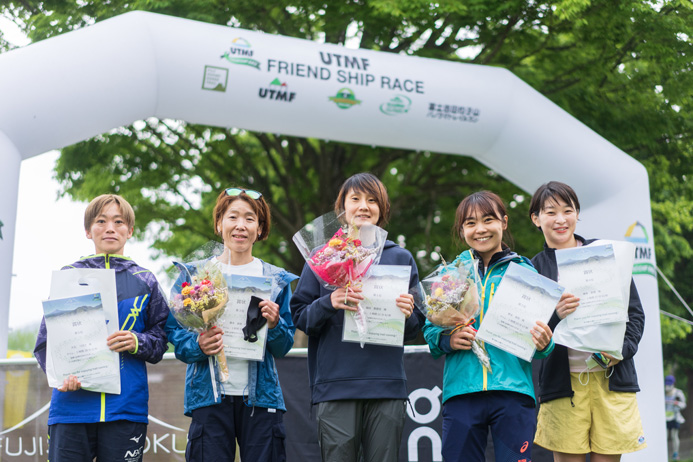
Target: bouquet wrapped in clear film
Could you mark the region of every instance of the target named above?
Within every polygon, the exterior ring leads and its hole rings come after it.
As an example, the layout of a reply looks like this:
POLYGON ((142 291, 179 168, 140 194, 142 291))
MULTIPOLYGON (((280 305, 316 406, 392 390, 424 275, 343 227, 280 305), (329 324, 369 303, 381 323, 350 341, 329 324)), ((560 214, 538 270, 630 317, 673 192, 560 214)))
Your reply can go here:
MULTIPOLYGON (((458 261, 458 264, 442 265, 420 282, 424 295, 424 303, 416 306, 421 306, 428 320, 435 325, 446 328, 453 328, 449 335, 462 328, 473 325, 481 310, 479 295, 479 285, 476 261, 458 261)), ((484 367, 491 371, 490 359, 486 350, 481 342, 475 339, 472 343, 472 350, 484 367)))
MULTIPOLYGON (((359 287, 368 276, 370 268, 379 262, 387 235, 386 231, 374 225, 358 226, 345 222, 344 213, 338 215, 331 212, 316 219, 297 232, 293 237, 294 242, 315 275, 327 289, 359 287)), ((356 311, 346 313, 353 316, 361 337, 367 332, 365 314, 361 308, 356 311)))
MULTIPOLYGON (((215 258, 187 263, 173 262, 179 272, 176 283, 173 288, 169 302, 169 307, 174 317, 183 328, 198 333, 205 332, 216 325, 223 314, 228 300, 228 288, 219 263, 215 258)), ((228 378, 228 368, 223 348, 216 356, 222 382, 228 378)))

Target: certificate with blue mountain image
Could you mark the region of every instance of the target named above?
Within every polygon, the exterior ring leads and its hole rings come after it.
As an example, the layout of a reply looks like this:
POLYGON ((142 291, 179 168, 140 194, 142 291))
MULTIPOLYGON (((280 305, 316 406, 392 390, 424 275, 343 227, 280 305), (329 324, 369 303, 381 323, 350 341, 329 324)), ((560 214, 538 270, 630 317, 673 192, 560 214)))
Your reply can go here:
POLYGON ((548 323, 564 290, 562 286, 530 269, 511 262, 508 267, 498 288, 484 316, 477 334, 476 338, 525 360, 530 361, 536 349, 531 332, 537 321, 548 323))
POLYGON ((50 351, 52 361, 47 362, 47 375, 49 386, 57 388, 62 386, 65 379, 70 375, 76 376, 85 390, 120 394, 119 354, 110 350, 107 345, 108 335, 104 311, 100 294, 96 293, 59 299, 52 299, 43 302, 44 315, 48 337, 51 341, 52 347, 50 351))
POLYGON ((576 328, 585 326, 627 321, 627 310, 624 303, 618 269, 612 244, 575 247, 556 251, 556 259, 558 266, 558 281, 565 287, 567 292, 580 298, 579 306, 575 311, 567 316, 565 320, 569 328, 576 328))
POLYGON ((370 276, 363 282, 362 293, 364 298, 359 307, 365 320, 365 328, 360 331, 355 318, 358 314, 350 311, 345 313, 344 322, 343 341, 402 347, 403 343, 405 320, 404 314, 396 304, 396 300, 400 295, 408 293, 411 270, 411 266, 397 265, 376 265, 371 268, 370 276))
MULTIPOLYGON (((223 338, 225 356, 230 357, 258 361, 264 361, 265 348, 268 328, 267 323, 257 331, 256 336, 251 340, 247 340, 243 330, 248 322, 249 305, 253 296, 263 299, 270 299, 272 292, 272 277, 247 276, 234 274, 230 275, 225 275, 228 286, 228 301, 219 326, 224 331, 223 338)), ((250 314, 256 317, 261 316, 256 310, 250 314)))

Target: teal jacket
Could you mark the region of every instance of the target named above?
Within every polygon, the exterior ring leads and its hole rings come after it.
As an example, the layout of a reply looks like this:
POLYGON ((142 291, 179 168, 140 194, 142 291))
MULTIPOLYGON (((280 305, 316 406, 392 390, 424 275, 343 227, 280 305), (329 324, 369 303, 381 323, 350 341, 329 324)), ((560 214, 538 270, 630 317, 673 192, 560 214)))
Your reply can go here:
MULTIPOLYGON (((455 396, 472 393, 494 390, 518 392, 535 398, 532 380, 532 368, 530 363, 488 344, 485 345, 491 361, 492 374, 483 366, 471 350, 453 350, 450 346, 450 328, 444 328, 434 325, 427 320, 423 329, 424 337, 430 348, 432 355, 436 358, 446 355, 443 382, 443 402, 455 396)), ((473 325, 475 329, 479 328, 485 314, 510 262, 513 262, 534 270, 529 260, 507 249, 494 255, 484 275, 483 263, 479 262, 479 272, 481 280, 480 294, 482 301, 482 311, 473 325)), ((470 250, 461 253, 452 264, 456 264, 461 260, 481 259, 470 250)), ((554 344, 552 339, 550 343, 543 351, 536 351, 534 358, 542 358, 548 356, 553 349, 554 344)))

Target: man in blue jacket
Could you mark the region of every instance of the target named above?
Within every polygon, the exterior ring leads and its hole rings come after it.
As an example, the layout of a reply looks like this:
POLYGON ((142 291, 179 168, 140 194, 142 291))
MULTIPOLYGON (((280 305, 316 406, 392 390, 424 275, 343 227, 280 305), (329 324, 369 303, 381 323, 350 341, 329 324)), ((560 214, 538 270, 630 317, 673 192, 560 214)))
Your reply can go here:
MULTIPOLYGON (((117 461, 140 462, 145 444, 148 419, 148 391, 146 362, 155 363, 160 361, 166 349, 167 341, 164 329, 169 310, 158 283, 154 275, 123 255, 125 243, 132 235, 135 217, 134 212, 128 202, 118 195, 105 194, 92 200, 85 211, 85 235, 94 242, 95 254, 81 259, 62 269, 83 268, 115 269, 116 275, 119 330, 105 339, 111 350, 120 353, 120 370, 121 392, 117 395, 83 390, 78 376, 69 376, 61 387, 53 390, 48 421, 49 449, 48 455, 51 462, 78 461, 117 461)), ((47 331, 44 318, 41 324, 34 352, 40 366, 45 372, 47 331)))

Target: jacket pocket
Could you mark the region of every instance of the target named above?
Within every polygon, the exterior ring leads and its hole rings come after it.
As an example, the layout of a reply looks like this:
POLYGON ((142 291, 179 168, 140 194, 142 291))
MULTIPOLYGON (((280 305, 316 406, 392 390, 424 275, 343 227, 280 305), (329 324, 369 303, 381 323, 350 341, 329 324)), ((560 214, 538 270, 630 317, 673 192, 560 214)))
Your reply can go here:
POLYGON ((638 384, 636 371, 633 359, 628 359, 618 363, 613 369, 613 373, 609 380, 609 388, 612 391, 627 392, 636 392, 640 391, 638 384))

